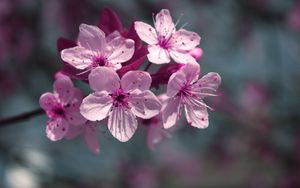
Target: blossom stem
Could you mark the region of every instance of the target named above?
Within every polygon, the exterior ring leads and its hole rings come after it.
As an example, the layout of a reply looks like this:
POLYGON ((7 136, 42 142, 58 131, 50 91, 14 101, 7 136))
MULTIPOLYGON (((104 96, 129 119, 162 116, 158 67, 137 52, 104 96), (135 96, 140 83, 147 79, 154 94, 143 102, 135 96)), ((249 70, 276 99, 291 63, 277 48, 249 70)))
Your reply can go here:
POLYGON ((149 71, 147 70, 151 67, 152 63, 150 62, 149 61, 145 69, 143 70, 145 71, 149 71))
POLYGON ((43 110, 39 108, 39 109, 34 110, 30 112, 23 113, 18 115, 5 118, 0 119, 0 127, 15 123, 25 120, 29 119, 29 118, 43 114, 44 112, 43 110))

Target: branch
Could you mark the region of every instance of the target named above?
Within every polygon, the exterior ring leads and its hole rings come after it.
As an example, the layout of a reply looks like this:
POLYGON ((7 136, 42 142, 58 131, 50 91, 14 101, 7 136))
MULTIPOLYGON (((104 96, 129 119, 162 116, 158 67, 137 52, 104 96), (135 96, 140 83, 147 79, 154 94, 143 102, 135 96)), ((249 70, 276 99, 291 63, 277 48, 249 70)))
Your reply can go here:
POLYGON ((25 120, 29 119, 29 118, 43 114, 45 112, 41 109, 36 109, 36 110, 29 112, 24 113, 19 115, 14 116, 1 119, 0 120, 0 127, 15 123, 25 120))

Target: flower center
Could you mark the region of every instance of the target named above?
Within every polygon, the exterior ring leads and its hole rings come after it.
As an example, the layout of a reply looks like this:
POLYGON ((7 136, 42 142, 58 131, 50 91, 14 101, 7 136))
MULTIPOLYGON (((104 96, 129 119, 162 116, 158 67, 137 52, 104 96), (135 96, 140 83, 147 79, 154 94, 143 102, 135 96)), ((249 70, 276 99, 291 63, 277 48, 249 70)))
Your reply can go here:
POLYGON ((166 38, 165 36, 159 36, 158 41, 158 45, 163 48, 166 49, 170 48, 169 47, 169 41, 170 37, 166 38))
POLYGON ((49 114, 51 118, 62 117, 66 116, 65 115, 65 111, 61 106, 57 106, 53 108, 50 114, 49 114))
POLYGON ((185 84, 178 93, 178 95, 189 96, 193 95, 192 94, 191 90, 191 86, 189 84, 185 84))
POLYGON ((111 96, 113 100, 113 105, 116 107, 121 106, 119 105, 123 106, 128 107, 128 101, 129 93, 124 92, 124 90, 120 89, 119 89, 112 94, 111 95, 111 96))
POLYGON ((107 58, 105 58, 101 56, 97 56, 93 58, 93 66, 96 67, 101 66, 105 66, 107 63, 107 58))

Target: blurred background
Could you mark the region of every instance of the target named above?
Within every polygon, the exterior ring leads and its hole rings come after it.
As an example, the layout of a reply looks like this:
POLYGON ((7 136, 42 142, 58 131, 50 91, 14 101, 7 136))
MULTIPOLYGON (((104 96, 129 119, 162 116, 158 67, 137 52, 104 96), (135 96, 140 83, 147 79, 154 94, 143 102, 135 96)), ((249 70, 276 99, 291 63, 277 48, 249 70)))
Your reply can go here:
POLYGON ((0 127, 0 187, 16 188, 59 187, 65 188, 96 187, 113 188, 117 187, 132 188, 164 188, 233 187, 253 187, 257 188, 280 187, 285 188, 300 187, 300 96, 300 56, 300 1, 294 0, 159 0, 126 0, 122 1, 110 0, 53 0, 49 1, 33 0, 0 0, 0 117, 6 117, 37 109, 39 96, 46 91, 52 91, 53 74, 63 66, 56 48, 56 38, 63 37, 74 40, 77 38, 79 23, 97 24, 100 10, 105 7, 113 8, 120 17, 124 25, 128 27, 133 19, 152 23, 152 12, 156 13, 163 8, 169 8, 175 21, 183 15, 179 27, 187 22, 186 29, 197 32, 202 38, 200 47, 204 50, 204 55, 200 60, 202 75, 210 71, 219 73, 222 77, 221 96, 206 101, 217 110, 210 112, 210 125, 207 129, 201 130, 185 125, 185 121, 180 122, 181 129, 172 133, 170 138, 163 140, 152 152, 147 146, 145 137, 149 128, 141 126, 133 138, 128 143, 120 143, 110 135, 105 128, 101 129, 100 140, 101 150, 100 155, 95 155, 88 150, 80 138, 70 141, 64 140, 57 142, 51 142, 45 136, 46 116, 41 115, 25 121, 6 126, 0 127))

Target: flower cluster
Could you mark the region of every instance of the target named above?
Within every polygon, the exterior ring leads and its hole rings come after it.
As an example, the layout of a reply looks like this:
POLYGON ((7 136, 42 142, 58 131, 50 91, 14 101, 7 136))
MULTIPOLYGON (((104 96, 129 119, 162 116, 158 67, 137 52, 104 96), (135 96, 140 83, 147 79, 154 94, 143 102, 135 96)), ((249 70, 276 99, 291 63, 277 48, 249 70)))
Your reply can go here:
POLYGON ((97 137, 98 133, 97 124, 106 124, 112 136, 122 142, 128 141, 138 128, 138 124, 143 124, 149 127, 148 136, 148 145, 150 149, 154 149, 155 144, 171 134, 169 128, 173 127, 179 120, 183 109, 188 123, 193 127, 204 128, 208 127, 208 115, 207 108, 212 109, 202 100, 208 96, 217 96, 216 91, 222 80, 217 73, 209 73, 199 79, 200 66, 197 62, 203 53, 201 49, 196 47, 200 44, 200 36, 196 33, 181 29, 177 30, 168 9, 163 9, 154 17, 154 27, 141 21, 134 21, 129 29, 124 28, 116 14, 110 9, 104 9, 100 17, 100 23, 96 26, 84 24, 80 25, 78 38, 76 42, 60 38, 57 43, 64 66, 55 77, 54 92, 43 94, 40 98, 40 104, 49 118, 46 129, 47 137, 54 142, 63 138, 70 139, 75 138, 78 134, 82 134, 89 149, 96 153, 100 151, 97 137), (84 97, 83 92, 74 86, 71 79, 83 81, 89 85, 93 92, 84 97), (157 88, 166 84, 166 92, 157 96, 150 89, 157 88), (153 64, 159 64, 159 68, 154 72, 150 72, 149 67, 153 64), (149 62, 145 70, 140 70, 147 58, 149 62), (143 44, 143 40, 147 45, 143 44), (174 63, 170 63, 172 59, 174 63))

